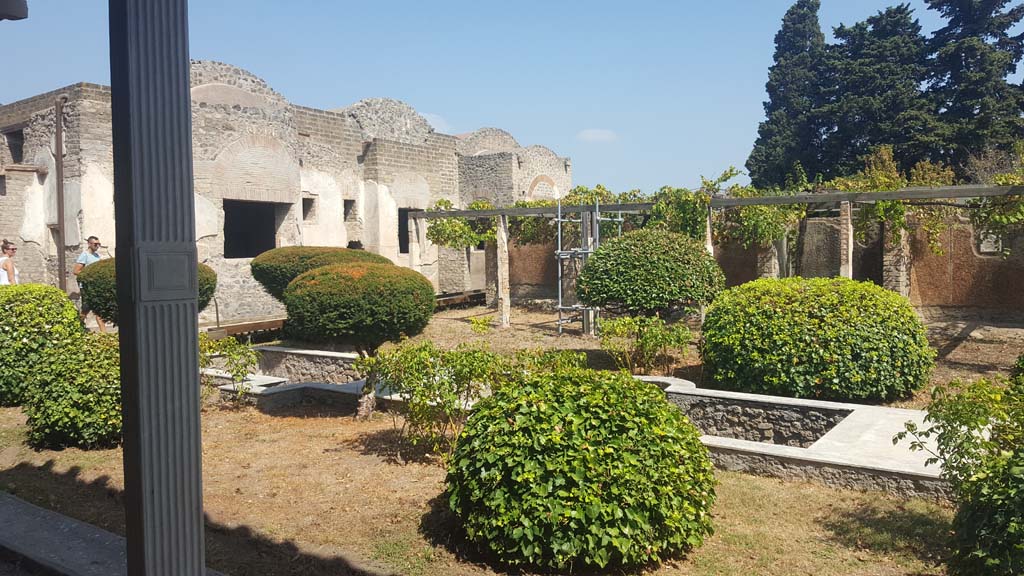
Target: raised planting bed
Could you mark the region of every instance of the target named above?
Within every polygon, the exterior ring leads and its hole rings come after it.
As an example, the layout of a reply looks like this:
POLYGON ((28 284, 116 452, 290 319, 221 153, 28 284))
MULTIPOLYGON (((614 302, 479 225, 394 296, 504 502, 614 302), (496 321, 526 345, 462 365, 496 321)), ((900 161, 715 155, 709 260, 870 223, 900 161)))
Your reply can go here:
POLYGON ((360 377, 353 366, 359 355, 355 353, 326 351, 276 346, 261 346, 256 348, 261 354, 259 369, 261 373, 287 379, 291 382, 317 382, 339 384, 350 382, 360 377))
POLYGON ((760 395, 697 388, 692 382, 673 378, 643 377, 663 387, 669 401, 680 407, 703 433, 702 441, 710 450, 718 468, 790 479, 809 479, 844 488, 879 490, 903 496, 946 497, 949 485, 940 477, 938 466, 925 466, 926 453, 909 451, 909 440, 894 446, 892 439, 909 420, 923 426, 924 411, 760 395))

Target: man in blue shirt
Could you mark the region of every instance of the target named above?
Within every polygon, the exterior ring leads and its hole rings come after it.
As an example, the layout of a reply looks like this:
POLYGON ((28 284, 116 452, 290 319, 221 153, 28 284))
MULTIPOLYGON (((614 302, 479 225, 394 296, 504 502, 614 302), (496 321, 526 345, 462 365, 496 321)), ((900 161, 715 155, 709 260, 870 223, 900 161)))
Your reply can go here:
MULTIPOLYGON (((95 236, 90 236, 87 240, 87 249, 79 256, 73 269, 73 273, 76 277, 85 267, 98 261, 102 258, 99 253, 100 245, 100 240, 95 236)), ((87 321, 88 314, 92 312, 95 317, 100 332, 106 332, 106 328, 104 320, 96 313, 90 310, 83 299, 80 313, 83 324, 87 321)))

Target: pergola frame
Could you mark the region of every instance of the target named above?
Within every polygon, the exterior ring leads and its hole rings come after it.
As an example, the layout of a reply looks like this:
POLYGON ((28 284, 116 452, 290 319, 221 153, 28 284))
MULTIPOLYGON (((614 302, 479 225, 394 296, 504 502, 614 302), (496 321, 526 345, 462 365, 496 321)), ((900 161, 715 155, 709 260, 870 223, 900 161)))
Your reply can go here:
MULTIPOLYGON (((852 213, 854 204, 866 204, 882 201, 900 200, 925 204, 947 204, 937 200, 958 200, 962 202, 974 198, 1024 196, 1024 186, 961 185, 936 187, 910 187, 892 191, 860 192, 830 191, 815 193, 744 198, 710 197, 706 220, 706 249, 713 254, 713 245, 711 221, 714 210, 745 206, 770 205, 779 206, 804 204, 819 207, 838 206, 841 225, 840 248, 840 277, 853 278, 854 233, 852 213)), ((595 205, 518 207, 472 210, 421 211, 410 214, 410 218, 421 220, 452 218, 483 218, 494 217, 496 221, 497 297, 500 325, 504 327, 510 326, 510 287, 508 218, 513 217, 535 217, 560 218, 565 214, 581 214, 581 221, 588 221, 597 210, 621 213, 648 213, 656 204, 652 202, 595 205)), ((585 323, 585 333, 592 333, 592 328, 585 323)))

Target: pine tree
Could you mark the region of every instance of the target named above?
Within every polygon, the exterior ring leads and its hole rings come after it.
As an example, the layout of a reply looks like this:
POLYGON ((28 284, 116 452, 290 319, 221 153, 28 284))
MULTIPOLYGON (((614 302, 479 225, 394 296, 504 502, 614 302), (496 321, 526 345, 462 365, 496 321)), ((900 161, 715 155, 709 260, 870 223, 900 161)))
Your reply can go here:
POLYGON ((852 26, 839 26, 833 31, 838 43, 828 47, 828 73, 825 102, 818 112, 819 121, 825 130, 821 171, 826 178, 850 175, 858 170, 871 150, 881 145, 891 145, 900 167, 905 172, 918 162, 935 156, 943 143, 943 135, 929 102, 923 94, 922 86, 927 78, 927 41, 908 4, 886 9, 852 26))
POLYGON ((1007 77, 1014 72, 1024 53, 1024 34, 1011 35, 1011 31, 1024 17, 1024 4, 1018 3, 1007 9, 1010 0, 926 0, 929 8, 938 11, 946 21, 946 25, 935 32, 931 40, 932 61, 929 93, 950 136, 945 153, 952 165, 962 172, 969 156, 993 148, 1007 150, 1024 135, 1021 113, 1024 103, 1021 86, 1007 82, 1007 77))
POLYGON ((774 63, 770 70, 766 88, 769 99, 764 105, 766 120, 759 125, 758 136, 746 165, 754 185, 760 187, 781 186, 797 161, 811 174, 817 174, 819 166, 818 152, 821 141, 821 131, 815 120, 814 110, 820 106, 822 95, 820 80, 824 68, 826 47, 818 18, 820 0, 798 0, 784 15, 781 28, 775 37, 774 63))

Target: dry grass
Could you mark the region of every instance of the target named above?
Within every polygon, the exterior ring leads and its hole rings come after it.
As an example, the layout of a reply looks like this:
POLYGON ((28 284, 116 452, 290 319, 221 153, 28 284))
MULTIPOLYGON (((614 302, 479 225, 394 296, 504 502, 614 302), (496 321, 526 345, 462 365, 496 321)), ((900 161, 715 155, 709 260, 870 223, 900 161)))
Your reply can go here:
MULTIPOLYGON (((390 417, 383 415, 370 423, 356 422, 347 411, 308 406, 267 415, 251 409, 211 409, 203 413, 204 474, 208 559, 211 566, 232 575, 350 574, 473 575, 504 573, 500 567, 484 563, 459 538, 442 500, 444 469, 432 462, 397 464, 394 460, 390 417)), ((688 558, 652 570, 655 575, 852 575, 943 574, 934 562, 942 553, 951 512, 943 506, 922 501, 903 501, 878 494, 837 490, 808 483, 792 483, 731 473, 720 473, 719 499, 714 511, 717 534, 688 558)), ((20 409, 4 408, 0 410, 0 489, 116 532, 123 532, 121 451, 34 451, 24 445, 25 430, 20 409)))

